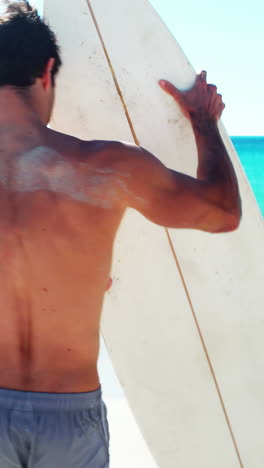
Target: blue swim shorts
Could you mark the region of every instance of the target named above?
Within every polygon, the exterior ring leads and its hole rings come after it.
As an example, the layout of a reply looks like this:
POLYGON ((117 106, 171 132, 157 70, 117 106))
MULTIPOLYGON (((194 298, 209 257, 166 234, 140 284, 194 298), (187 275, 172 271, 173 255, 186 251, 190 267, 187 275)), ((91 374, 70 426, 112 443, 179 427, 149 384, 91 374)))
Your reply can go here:
POLYGON ((109 429, 107 419, 107 410, 102 398, 101 388, 95 391, 86 393, 47 393, 29 392, 5 389, 0 389, 0 468, 109 468, 109 429))

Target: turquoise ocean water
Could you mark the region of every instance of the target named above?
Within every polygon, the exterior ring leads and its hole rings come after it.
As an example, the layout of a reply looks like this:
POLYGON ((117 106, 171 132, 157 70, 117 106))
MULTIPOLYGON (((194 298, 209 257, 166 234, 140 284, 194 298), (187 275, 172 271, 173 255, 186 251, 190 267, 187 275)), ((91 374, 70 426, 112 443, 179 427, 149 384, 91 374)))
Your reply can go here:
POLYGON ((264 217, 264 136, 258 137, 237 136, 233 137, 230 137, 235 147, 243 166, 254 192, 262 213, 264 217))

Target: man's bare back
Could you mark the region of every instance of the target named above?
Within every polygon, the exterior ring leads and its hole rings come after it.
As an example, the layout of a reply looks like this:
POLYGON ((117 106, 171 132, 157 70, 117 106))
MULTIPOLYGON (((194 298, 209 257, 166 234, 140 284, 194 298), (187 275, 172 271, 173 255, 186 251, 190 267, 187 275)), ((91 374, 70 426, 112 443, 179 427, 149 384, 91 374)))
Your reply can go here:
POLYGON ((83 392, 98 388, 97 362, 99 342, 99 326, 102 303, 110 272, 113 241, 124 210, 116 198, 113 176, 110 169, 101 167, 106 147, 103 142, 82 143, 76 139, 45 129, 33 138, 5 132, 4 142, 0 142, 0 203, 1 209, 0 232, 1 240, 0 249, 1 263, 0 292, 3 308, 0 335, 1 356, 0 363, 1 387, 44 392, 83 392), (15 136, 18 142, 13 144, 15 136))

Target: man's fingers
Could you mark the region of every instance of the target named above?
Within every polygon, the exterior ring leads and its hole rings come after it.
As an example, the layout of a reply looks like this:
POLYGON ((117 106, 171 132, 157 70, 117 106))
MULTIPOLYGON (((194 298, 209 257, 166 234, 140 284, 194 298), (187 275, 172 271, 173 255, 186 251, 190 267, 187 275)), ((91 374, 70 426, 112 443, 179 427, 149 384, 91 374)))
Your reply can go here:
POLYGON ((209 90, 210 90, 212 94, 217 94, 217 87, 215 85, 209 84, 207 86, 209 90))
POLYGON ((218 104, 222 109, 222 111, 225 107, 225 105, 222 100, 222 96, 221 94, 217 94, 217 97, 216 97, 218 104))
POLYGON ((169 94, 176 99, 180 97, 182 93, 171 83, 165 80, 161 80, 160 79, 159 84, 163 90, 169 94))
POLYGON ((202 72, 201 70, 200 76, 202 80, 206 81, 207 79, 207 73, 204 69, 202 72))
POLYGON ((207 73, 204 69, 201 73, 196 76, 196 82, 200 83, 201 82, 206 83, 207 77, 207 73))

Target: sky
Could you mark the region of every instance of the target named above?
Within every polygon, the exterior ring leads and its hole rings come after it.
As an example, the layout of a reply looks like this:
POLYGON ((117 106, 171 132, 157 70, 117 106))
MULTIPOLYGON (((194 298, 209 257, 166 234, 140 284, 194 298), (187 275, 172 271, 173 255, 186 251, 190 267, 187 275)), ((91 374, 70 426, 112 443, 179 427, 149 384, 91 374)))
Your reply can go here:
MULTIPOLYGON (((264 52, 264 0, 223 0, 219 1, 205 0, 187 0, 183 1, 171 0, 150 0, 152 4, 169 28, 197 72, 205 69, 208 73, 208 82, 216 84, 226 106, 223 116, 223 121, 230 136, 245 135, 249 136, 258 135, 264 135, 264 52)), ((30 2, 42 11, 43 0, 33 0, 30 2)))

